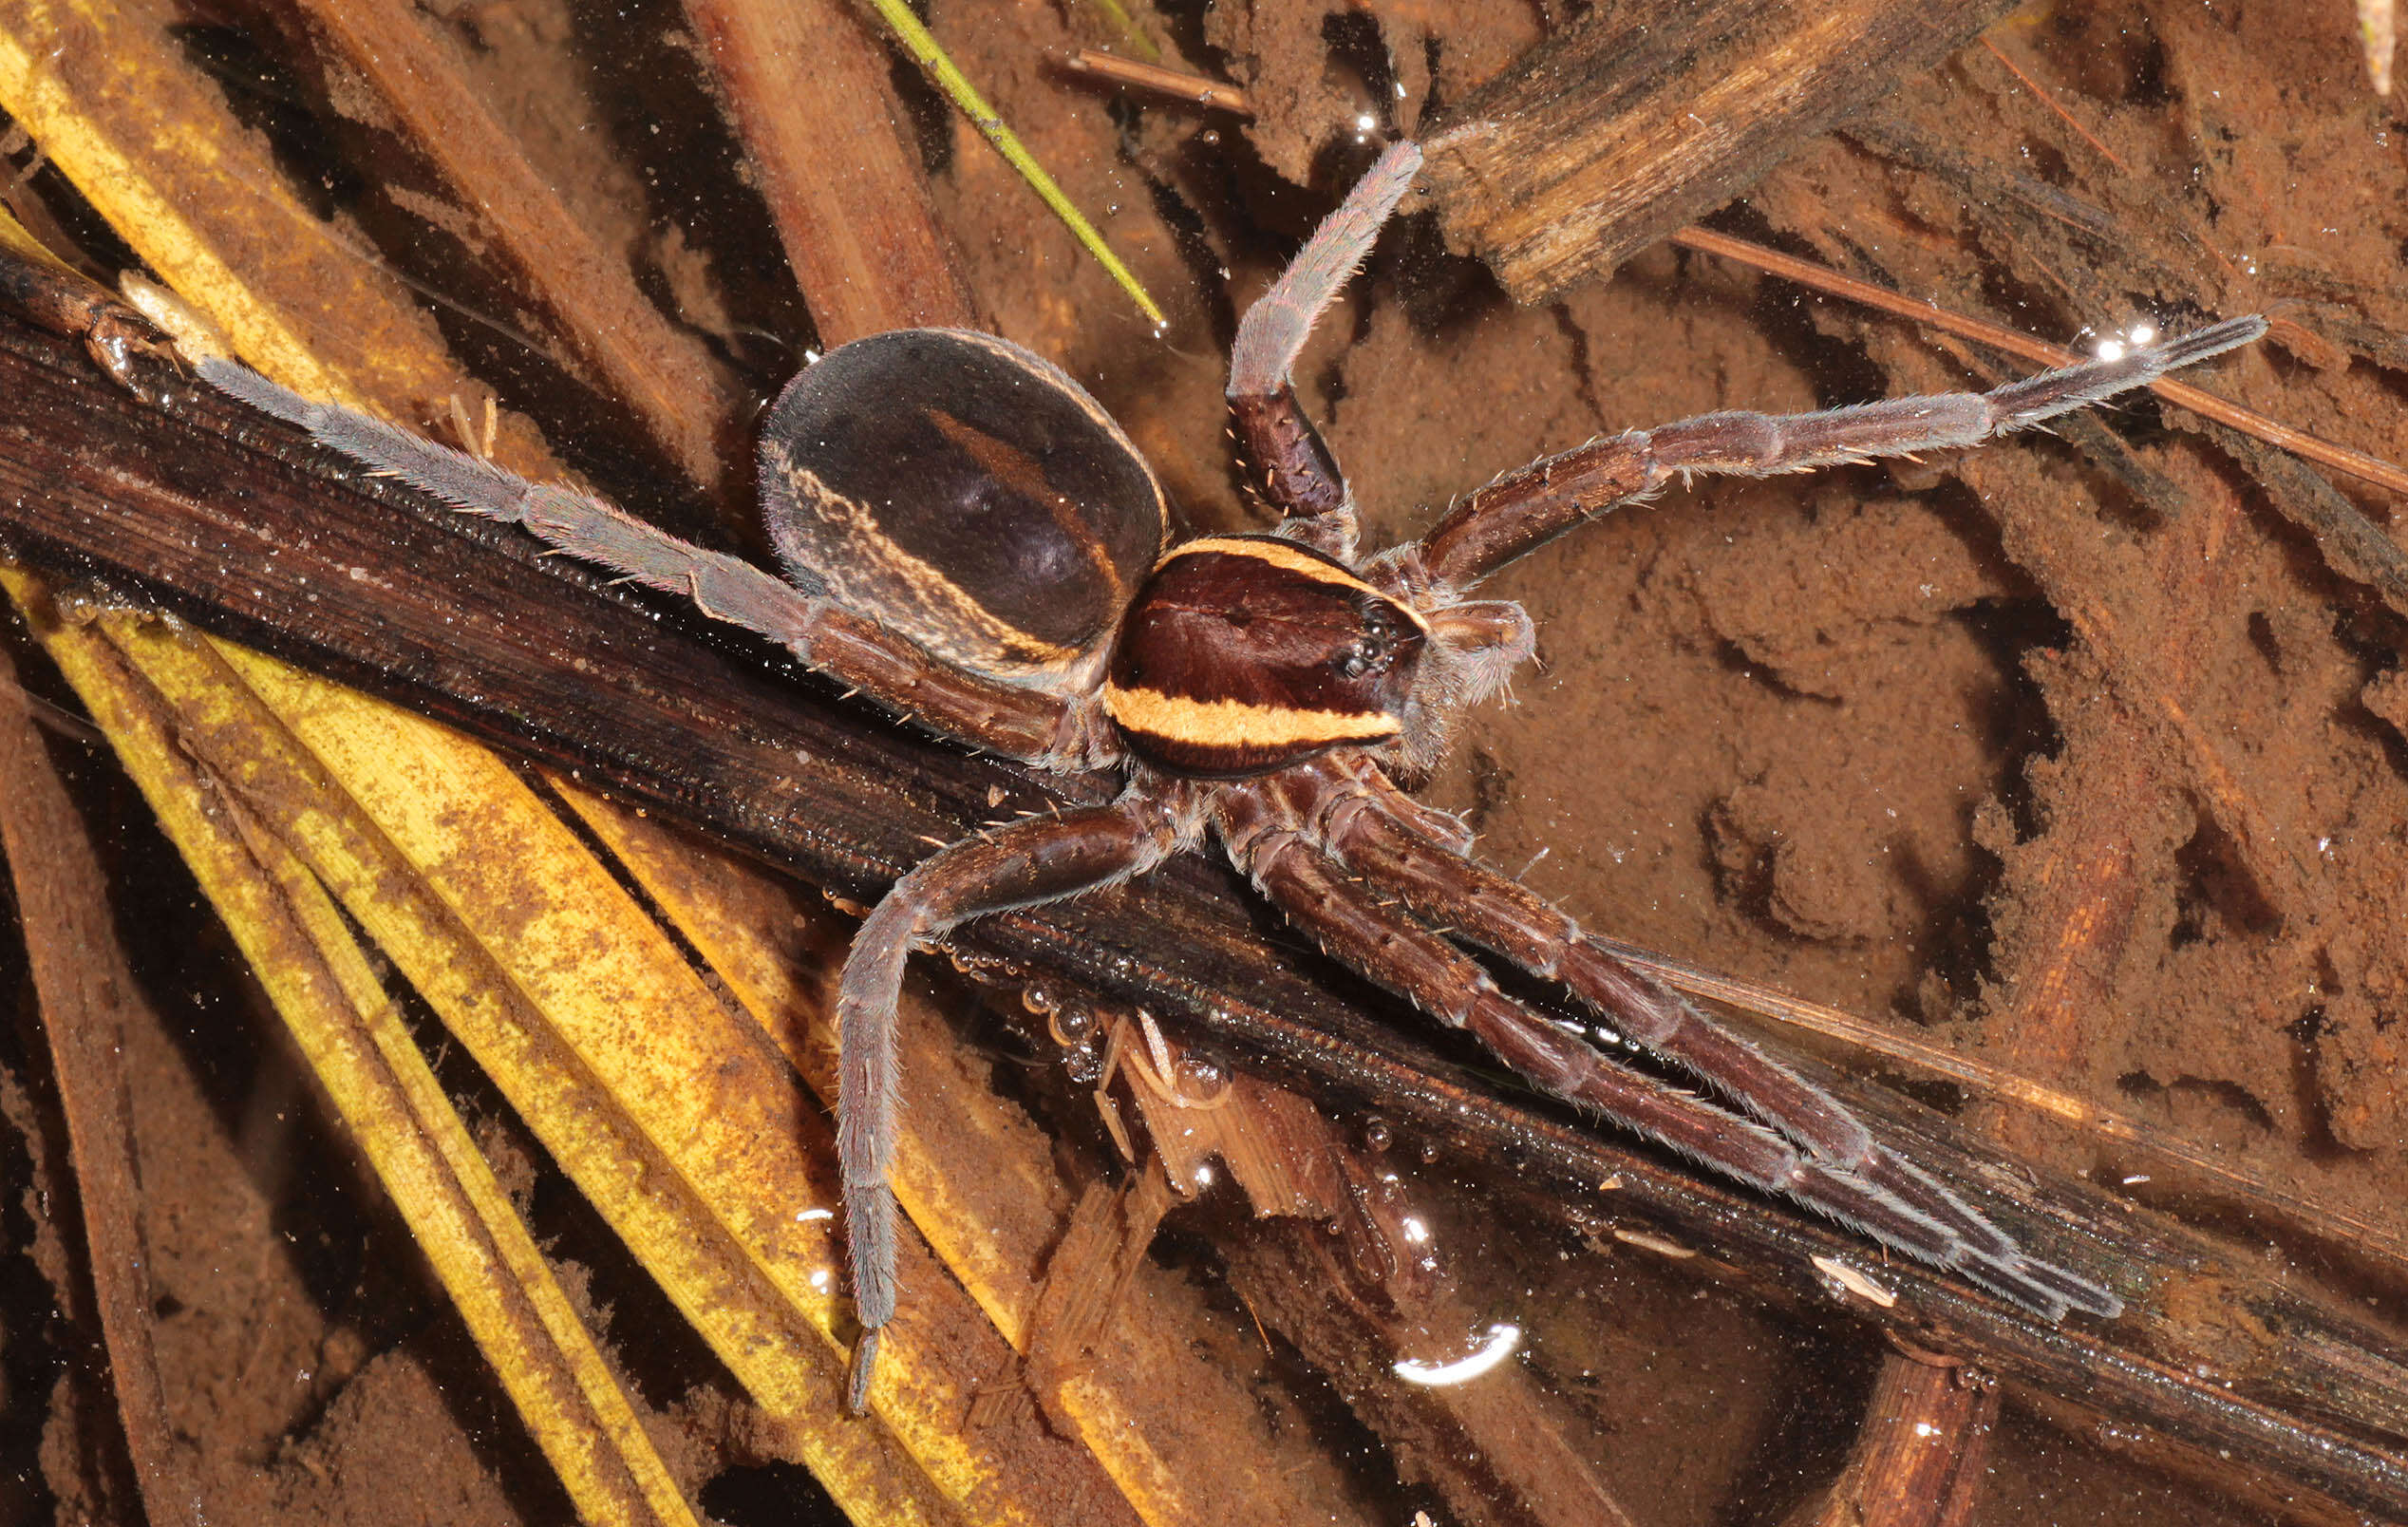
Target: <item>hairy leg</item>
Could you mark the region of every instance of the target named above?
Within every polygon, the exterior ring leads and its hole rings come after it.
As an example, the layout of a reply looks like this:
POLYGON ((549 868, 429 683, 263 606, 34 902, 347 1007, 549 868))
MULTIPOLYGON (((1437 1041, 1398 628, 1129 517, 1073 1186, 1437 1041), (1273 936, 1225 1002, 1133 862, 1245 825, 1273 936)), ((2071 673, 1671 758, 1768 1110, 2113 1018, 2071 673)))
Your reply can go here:
MULTIPOLYGON (((1578 1001, 1608 1020, 1620 1037, 1679 1065, 1821 1162, 1881 1189, 1952 1233, 1976 1254, 2004 1257, 2022 1255, 2012 1239, 1961 1199, 1883 1146, 1845 1105, 1661 984, 1632 969, 1581 931, 1575 920, 1529 890, 1466 858, 1458 847, 1430 839, 1418 823, 1428 815, 1365 760, 1329 761, 1318 765, 1319 778, 1281 782, 1290 792, 1315 791, 1306 827, 1342 865, 1400 896, 1419 915, 1540 977, 1563 982, 1578 1001)), ((2076 1278, 2056 1285, 2073 1306, 2099 1314, 2116 1314, 2119 1304, 2109 1291, 2076 1278)))
POLYGON ((856 1414, 865 1408, 881 1329, 896 1309, 894 1201, 889 1178, 896 1126, 895 1008, 911 951, 976 915, 1056 900, 1121 880, 1157 864, 1188 836, 1178 812, 1162 801, 1132 793, 1112 805, 1030 818, 944 849, 901 878, 857 931, 842 971, 837 1007, 841 1059, 838 1145, 856 1302, 863 1329, 847 1386, 847 1404, 856 1414))
POLYGON ((1467 1030, 1541 1090, 1590 1106, 1738 1181, 1795 1199, 1898 1252, 1950 1269, 2053 1321, 2077 1307, 2106 1315, 2121 1310, 2114 1295, 2075 1274, 2025 1255, 2014 1242, 1923 1173, 1874 1144, 1856 1167, 1813 1156, 1772 1131, 1715 1106, 1704 1099, 1619 1065, 1558 1024, 1501 992, 1489 973, 1425 921, 1374 899, 1367 883, 1358 883, 1308 841, 1307 820, 1267 788, 1227 794, 1215 820, 1233 859, 1284 912, 1328 952, 1451 1026, 1467 1030))
POLYGON ((1459 591, 1617 503, 1653 490, 1677 474, 1763 476, 1973 444, 2098 403, 2256 339, 2266 331, 2263 318, 2247 317, 2221 322, 2123 356, 2048 371, 1989 391, 1896 399, 1787 417, 1741 411, 1714 413, 1588 444, 1504 475, 1459 502, 1420 543, 1421 569, 1438 584, 1459 591))
POLYGON ((198 363, 202 378, 237 399, 305 429, 321 443, 470 514, 522 525, 553 547, 649 587, 686 596, 705 614, 768 637, 792 650, 800 660, 934 730, 1026 763, 1083 768, 1099 762, 1104 733, 1087 711, 1033 689, 983 679, 941 666, 912 644, 829 603, 821 589, 800 587, 746 561, 681 541, 600 499, 555 484, 537 483, 354 410, 305 399, 232 362, 210 358, 198 363))
POLYGON ((1342 559, 1352 556, 1356 532, 1356 511, 1337 462, 1294 394, 1290 371, 1316 321, 1356 271, 1420 168, 1421 157, 1417 145, 1404 141, 1392 145, 1304 246, 1270 289, 1248 308, 1233 343, 1227 392, 1243 452, 1251 467, 1260 474, 1262 491, 1289 519, 1285 532, 1342 559))

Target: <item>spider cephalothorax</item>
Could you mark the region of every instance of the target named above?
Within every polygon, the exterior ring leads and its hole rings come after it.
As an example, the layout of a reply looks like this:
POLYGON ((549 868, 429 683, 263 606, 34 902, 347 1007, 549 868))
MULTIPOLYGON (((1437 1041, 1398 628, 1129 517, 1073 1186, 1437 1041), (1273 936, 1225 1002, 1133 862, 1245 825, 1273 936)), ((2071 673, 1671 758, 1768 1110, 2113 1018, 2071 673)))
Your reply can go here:
POLYGON ((1528 618, 1511 603, 1435 601, 1426 612, 1379 566, 1359 573, 1336 557, 1284 537, 1201 537, 1175 548, 1154 570, 1124 618, 1103 688, 1103 706, 1133 755, 1173 773, 1198 778, 1241 778, 1283 768, 1340 746, 1389 750, 1426 767, 1442 746, 1445 720, 1496 687, 1532 650, 1528 618))
POLYGON ((1282 523, 1276 535, 1202 537, 1164 549, 1169 516, 1153 473, 1099 405, 1049 363, 991 335, 908 330, 845 346, 802 372, 771 411, 762 447, 763 514, 793 581, 669 537, 594 498, 511 475, 348 410, 308 402, 232 364, 201 363, 215 384, 468 511, 522 523, 555 545, 784 643, 803 660, 941 733, 1048 768, 1123 767, 1128 783, 1115 802, 1031 818, 942 849, 900 879, 860 929, 843 971, 840 1143, 860 1341, 851 1401, 865 1404, 878 1333, 894 1310, 894 1199, 886 1181, 894 1126, 894 1012, 908 953, 969 917, 1084 893, 1143 872, 1208 836, 1323 949, 1450 1026, 1467 1029, 1525 1078, 1759 1189, 1780 1194, 2049 1317, 2120 1310, 2109 1290, 2030 1254, 1948 1189, 1883 1144, 1837 1101, 1618 959, 1563 913, 1471 858, 1468 833, 1398 786, 1437 762, 1455 716, 1499 687, 1533 649, 1530 622, 1516 605, 1462 596, 1487 575, 1607 508, 1692 473, 1768 474, 1971 443, 2092 403, 2257 337, 2263 323, 2237 319, 2114 360, 2047 373, 1984 393, 1914 398, 1783 418, 1724 412, 1595 442, 1497 479, 1458 502, 1422 538, 1364 559, 1345 480, 1295 399, 1288 373, 1317 314, 1336 293, 1414 178, 1419 151, 1393 146, 1240 324, 1228 389, 1239 435, 1282 523), (1596 1024, 1708 1085, 1714 1099, 1618 1064, 1536 1004, 1502 990, 1481 956, 1561 985, 1596 1024))

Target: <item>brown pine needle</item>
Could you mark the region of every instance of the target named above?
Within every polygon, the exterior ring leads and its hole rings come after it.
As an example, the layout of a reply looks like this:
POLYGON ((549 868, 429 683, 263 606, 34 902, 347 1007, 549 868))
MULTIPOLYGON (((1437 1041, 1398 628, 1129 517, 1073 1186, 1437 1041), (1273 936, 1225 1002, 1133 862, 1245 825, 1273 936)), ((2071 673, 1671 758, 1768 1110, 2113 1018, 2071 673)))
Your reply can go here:
POLYGON ((2035 80, 1986 36, 1982 39, 1982 46, 1990 53, 2041 103, 2065 122, 2072 130, 2118 170, 2130 174, 2130 169, 2103 141, 2084 127, 2069 109, 2055 99, 2053 93, 2035 80))
POLYGON ((1251 118, 1254 115, 1247 96, 1238 87, 1197 75, 1093 48, 1083 48, 1062 61, 1065 69, 1117 85, 1143 91, 1173 100, 1251 118))

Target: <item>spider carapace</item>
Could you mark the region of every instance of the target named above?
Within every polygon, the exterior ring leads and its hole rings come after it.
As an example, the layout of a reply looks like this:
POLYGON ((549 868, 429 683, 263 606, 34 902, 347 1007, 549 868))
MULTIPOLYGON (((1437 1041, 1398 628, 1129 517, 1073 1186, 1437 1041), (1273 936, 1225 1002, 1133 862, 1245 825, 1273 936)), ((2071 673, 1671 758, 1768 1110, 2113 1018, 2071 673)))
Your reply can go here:
POLYGON ((1281 522, 1275 533, 1169 541, 1170 514, 1155 477, 1119 427, 1065 373, 1006 340, 958 330, 901 330, 843 346, 800 373, 767 418, 761 451, 763 514, 787 578, 674 539, 587 494, 532 482, 351 411, 305 400, 227 362, 201 363, 212 383, 467 512, 519 522, 555 546, 783 643, 806 662, 933 731, 1050 770, 1120 769, 1125 787, 1112 803, 1030 818, 945 847, 899 879, 858 931, 842 973, 839 1146, 860 1337, 848 1401, 867 1404, 878 1335, 895 1309, 894 1015, 908 953, 970 917, 1082 894, 1213 841, 1321 948, 1446 1025, 1469 1030, 1521 1076, 1754 1188, 1783 1196, 2050 1318, 2121 1311, 2106 1287, 2030 1254, 1956 1194, 1882 1142, 1838 1101, 1606 951, 1569 916, 1474 858, 1462 825, 1398 786, 1437 763, 1456 717, 1498 688, 1533 647, 1519 606, 1465 597, 1483 577, 1590 517, 1693 473, 1766 475, 1972 443, 2086 405, 2258 337, 2260 319, 2229 320, 2114 359, 2041 374, 1985 393, 1910 398, 1787 417, 1727 411, 1601 440, 1498 478, 1454 505, 1421 539, 1364 556, 1345 479, 1295 398, 1289 372, 1317 316, 1346 281, 1418 172, 1419 149, 1402 142, 1387 151, 1240 323, 1227 387, 1240 443, 1281 522), (1534 1003, 1500 990, 1483 956, 1562 986, 1589 1019, 1705 1085, 1708 1096, 1618 1064, 1534 1003))

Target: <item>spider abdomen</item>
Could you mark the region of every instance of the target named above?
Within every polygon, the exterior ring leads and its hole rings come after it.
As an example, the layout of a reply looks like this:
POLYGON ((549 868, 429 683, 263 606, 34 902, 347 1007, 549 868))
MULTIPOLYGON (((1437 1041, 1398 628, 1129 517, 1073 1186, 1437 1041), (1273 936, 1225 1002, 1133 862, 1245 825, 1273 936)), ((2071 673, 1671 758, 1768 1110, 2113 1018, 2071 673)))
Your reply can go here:
POLYGON ((823 589, 838 606, 901 633, 949 663, 994 677, 1058 690, 1094 682, 1086 659, 1101 652, 1166 537, 1168 507, 1149 466, 1099 404, 1060 369, 1018 345, 971 330, 907 330, 878 334, 837 348, 800 373, 780 397, 762 425, 760 468, 764 518, 776 552, 798 582, 823 589))
POLYGON ((1201 538, 1176 547, 1157 565, 1124 620, 1107 672, 1103 704, 1133 753, 1165 770, 1188 776, 1236 777, 1275 769, 1340 745, 1375 745, 1398 739, 1427 633, 1420 615, 1365 583, 1335 559, 1272 536, 1201 538))

